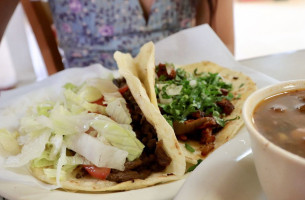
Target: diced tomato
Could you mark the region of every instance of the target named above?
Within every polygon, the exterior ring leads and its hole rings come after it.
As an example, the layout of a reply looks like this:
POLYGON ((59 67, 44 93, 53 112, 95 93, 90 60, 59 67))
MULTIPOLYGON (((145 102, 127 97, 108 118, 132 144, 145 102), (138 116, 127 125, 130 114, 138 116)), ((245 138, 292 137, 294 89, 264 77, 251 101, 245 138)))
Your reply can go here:
POLYGON ((179 135, 179 139, 183 141, 187 141, 188 139, 186 135, 179 135))
POLYGON ((119 88, 119 92, 122 94, 126 92, 129 88, 128 89, 128 85, 124 85, 123 87, 119 88))
POLYGON ((83 165, 83 166, 86 170, 92 177, 97 178, 103 180, 105 180, 110 173, 111 169, 109 168, 105 168, 97 167, 93 165, 83 165))
POLYGON ((101 98, 91 103, 99 104, 97 105, 107 106, 107 104, 104 104, 104 96, 101 97, 101 98))

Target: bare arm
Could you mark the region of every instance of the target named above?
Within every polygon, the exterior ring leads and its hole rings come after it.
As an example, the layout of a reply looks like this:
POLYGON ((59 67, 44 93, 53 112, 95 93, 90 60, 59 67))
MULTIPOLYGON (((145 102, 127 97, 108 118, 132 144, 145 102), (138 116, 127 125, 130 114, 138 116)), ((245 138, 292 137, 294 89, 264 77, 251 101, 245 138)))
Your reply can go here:
POLYGON ((0 34, 0 43, 1 41, 1 40, 7 25, 17 5, 19 1, 20 0, 0 0, 0 34))
POLYGON ((196 23, 197 25, 205 23, 209 23, 210 25, 216 33, 225 44, 231 52, 232 53, 234 54, 234 32, 233 11, 233 0, 212 0, 212 2, 215 6, 215 12, 212 18, 210 18, 210 11, 207 0, 201 0, 198 6, 197 5, 197 10, 196 23))

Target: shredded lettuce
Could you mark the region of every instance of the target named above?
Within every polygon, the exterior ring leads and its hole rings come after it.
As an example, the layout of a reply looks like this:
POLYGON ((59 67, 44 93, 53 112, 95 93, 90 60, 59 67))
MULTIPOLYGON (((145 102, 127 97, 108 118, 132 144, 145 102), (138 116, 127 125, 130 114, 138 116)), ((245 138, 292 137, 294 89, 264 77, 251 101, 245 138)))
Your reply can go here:
POLYGON ((40 104, 37 106, 37 111, 38 115, 43 115, 47 117, 49 116, 50 109, 51 111, 54 105, 52 102, 45 102, 40 104))
POLYGON ((72 91, 70 90, 65 90, 64 93, 66 100, 67 106, 70 110, 76 112, 74 113, 86 111, 103 114, 106 114, 106 110, 105 112, 106 107, 105 106, 97 105, 99 104, 90 103, 83 98, 72 91))
POLYGON ((97 130, 100 135, 101 136, 105 138, 112 145, 120 149, 124 150, 128 152, 128 160, 131 161, 139 157, 144 149, 144 145, 138 140, 133 132, 127 129, 125 129, 121 126, 113 121, 105 120, 97 120, 92 123, 92 127, 96 130, 97 130))
POLYGON ((79 87, 71 83, 67 83, 62 87, 68 90, 70 90, 74 92, 77 92, 79 89, 79 87))
POLYGON ((118 124, 125 129, 130 130, 128 131, 132 132, 133 135, 136 136, 135 132, 133 130, 132 126, 129 124, 118 124))
POLYGON ((85 132, 89 129, 89 125, 90 121, 94 119, 96 115, 97 114, 93 113, 83 112, 78 114, 74 114, 67 109, 62 105, 57 104, 53 109, 50 114, 50 120, 52 121, 53 125, 53 131, 55 134, 64 135, 68 135, 75 134, 81 132, 85 132))
POLYGON ((61 176, 62 172, 62 168, 65 163, 66 155, 66 146, 64 145, 62 145, 60 153, 60 156, 57 163, 56 170, 56 180, 57 186, 61 187, 59 186, 61 186, 60 182, 60 178, 63 176, 61 176))
POLYGON ((98 167, 104 167, 116 169, 120 170, 124 170, 124 163, 125 163, 128 152, 119 149, 115 147, 103 144, 100 140, 87 134, 83 133, 77 133, 79 134, 70 135, 65 138, 66 143, 67 147, 68 148, 74 151, 83 156, 88 160, 98 167))
POLYGON ((92 164, 87 160, 86 159, 86 158, 76 153, 74 156, 66 156, 64 161, 65 165, 87 165, 92 164))
POLYGON ((60 186, 60 181, 65 180, 68 175, 79 165, 87 165, 92 164, 83 157, 78 154, 76 154, 73 156, 66 156, 66 147, 62 146, 60 150, 60 154, 56 159, 50 160, 49 151, 44 151, 42 155, 31 163, 32 167, 44 167, 43 171, 46 176, 50 178, 56 178, 57 186, 60 186))
POLYGON ((32 167, 36 167, 38 168, 42 167, 53 166, 55 163, 55 157, 54 159, 50 159, 50 152, 48 151, 44 151, 41 156, 33 160, 31 164, 32 167))
POLYGON ((52 135, 49 141, 49 142, 52 146, 52 147, 49 154, 50 159, 55 159, 57 155, 60 151, 61 145, 62 147, 63 139, 63 135, 61 135, 55 134, 57 135, 52 135))
POLYGON ((43 152, 51 134, 51 131, 47 130, 39 135, 38 137, 33 137, 28 143, 24 145, 21 151, 21 153, 15 156, 9 156, 5 161, 4 165, 7 167, 19 167, 23 166, 28 163, 32 160, 38 157, 40 157, 43 152))
POLYGON ((124 98, 119 98, 109 103, 106 108, 106 113, 119 124, 130 124, 132 121, 131 116, 128 109, 126 105, 126 102, 124 98))
MULTIPOLYGON (((21 119, 19 131, 21 135, 26 135, 30 138, 38 136, 42 133, 46 131, 50 131, 53 127, 53 126, 50 120, 46 116, 42 115, 40 116, 30 115, 25 117, 24 117, 21 119)), ((22 144, 26 143, 26 141, 22 142, 20 140, 20 144, 22 144)))
POLYGON ((113 101, 117 99, 118 98, 122 98, 121 92, 120 94, 117 90, 116 92, 109 93, 105 93, 103 94, 104 98, 106 104, 108 104, 113 101))
POLYGON ((102 93, 95 87, 84 85, 86 86, 81 87, 77 94, 78 94, 79 97, 87 101, 88 102, 93 102, 98 100, 102 97, 102 93))
POLYGON ((5 155, 7 154, 11 155, 15 155, 19 153, 20 153, 21 148, 20 147, 17 140, 17 136, 18 136, 17 132, 12 133, 5 129, 0 129, 0 146, 1 154, 5 155))
POLYGON ((45 175, 49 178, 56 178, 57 182, 57 186, 61 187, 60 186, 60 181, 66 180, 69 175, 71 175, 71 172, 78 166, 76 165, 64 165, 63 167, 62 165, 60 172, 59 170, 59 174, 57 177, 57 169, 51 168, 44 168, 43 170, 45 175))
POLYGON ((69 82, 63 86, 63 93, 64 99, 60 98, 57 102, 52 102, 48 100, 44 101, 29 108, 27 114, 21 119, 18 133, 11 133, 4 129, 0 129, 0 148, 11 153, 4 162, 4 166, 9 167, 19 167, 30 163, 32 167, 42 167, 46 176, 56 178, 57 185, 60 186, 60 181, 65 179, 79 165, 94 165, 98 167, 105 167, 124 171, 126 159, 131 161, 139 157, 144 149, 144 145, 137 139, 135 133, 130 125, 132 120, 124 99, 110 79, 90 79, 78 86, 69 82), (91 102, 99 101, 102 97, 107 106, 99 105, 91 102), (71 150, 75 152, 74 156, 67 155, 67 150, 71 150))

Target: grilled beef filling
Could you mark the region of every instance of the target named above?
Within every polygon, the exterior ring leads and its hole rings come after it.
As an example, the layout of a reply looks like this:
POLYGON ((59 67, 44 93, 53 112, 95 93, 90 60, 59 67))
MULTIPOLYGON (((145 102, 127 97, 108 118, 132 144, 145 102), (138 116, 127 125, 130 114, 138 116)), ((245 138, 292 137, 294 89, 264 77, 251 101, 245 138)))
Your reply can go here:
MULTIPOLYGON (((123 171, 112 169, 110 174, 107 176, 107 180, 117 182, 122 182, 130 180, 139 179, 144 179, 154 172, 162 171, 171 163, 171 159, 166 153, 163 148, 163 142, 158 140, 157 136, 156 131, 152 125, 147 121, 140 108, 137 104, 131 93, 129 89, 122 92, 122 95, 127 102, 127 106, 130 112, 132 118, 132 122, 131 124, 135 133, 137 137, 145 146, 144 150, 139 158, 133 161, 125 163, 125 170, 123 171)), ((125 79, 115 79, 114 82, 120 89, 127 85, 125 79)))

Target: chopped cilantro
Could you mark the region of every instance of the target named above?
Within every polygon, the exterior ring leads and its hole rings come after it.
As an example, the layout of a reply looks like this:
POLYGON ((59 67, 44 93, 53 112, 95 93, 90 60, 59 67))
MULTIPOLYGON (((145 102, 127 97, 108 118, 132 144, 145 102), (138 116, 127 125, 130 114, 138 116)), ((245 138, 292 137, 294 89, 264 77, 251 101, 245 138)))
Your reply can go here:
POLYGON ((216 119, 217 124, 218 124, 223 127, 224 127, 227 122, 239 119, 241 118, 238 116, 234 117, 236 118, 227 119, 223 119, 219 117, 215 116, 214 117, 215 121, 216 119))
POLYGON ((75 85, 71 83, 67 83, 62 87, 68 90, 72 90, 73 92, 77 92, 78 91, 78 87, 75 85))
POLYGON ((241 94, 239 94, 233 99, 237 100, 241 98, 241 94))
POLYGON ((187 143, 185 143, 185 148, 189 151, 193 153, 194 152, 195 152, 194 148, 190 145, 187 143))
POLYGON ((225 120, 219 117, 215 116, 214 117, 215 121, 216 119, 217 124, 218 124, 222 127, 226 126, 225 125, 225 120))
POLYGON ((234 118, 224 120, 225 123, 227 123, 227 122, 240 119, 240 116, 237 116, 234 118))
POLYGON ((199 73, 196 71, 198 71, 197 67, 194 71, 194 75, 199 76, 203 74, 203 72, 199 73))
POLYGON ((160 81, 164 81, 168 78, 164 75, 161 75, 159 78, 160 81))
POLYGON ((231 93, 229 93, 226 97, 230 102, 233 98, 234 100, 234 95, 231 93))
POLYGON ((240 88, 244 86, 244 83, 241 83, 239 87, 240 88))
POLYGON ((198 163, 188 168, 187 172, 190 172, 194 170, 202 161, 202 159, 198 159, 197 162, 198 163))
POLYGON ((189 115, 197 111, 201 111, 208 115, 215 116, 216 121, 219 125, 224 126, 226 121, 221 118, 224 116, 221 108, 215 103, 225 98, 231 101, 235 96, 231 93, 232 89, 232 84, 227 83, 223 81, 222 77, 217 73, 199 73, 195 69, 193 73, 189 73, 179 67, 176 71, 176 75, 175 78, 168 80, 156 79, 156 90, 157 97, 159 100, 159 107, 161 108, 163 115, 166 115, 167 122, 174 121, 178 121, 182 122, 186 120, 189 115), (172 95, 168 94, 169 88, 180 88, 179 92, 172 92, 172 95), (228 90, 228 94, 223 96, 221 89, 225 89, 228 90), (163 88, 160 88, 161 84, 163 88), (157 88, 158 84, 159 88, 157 88))

